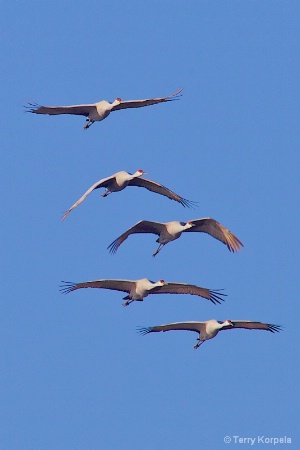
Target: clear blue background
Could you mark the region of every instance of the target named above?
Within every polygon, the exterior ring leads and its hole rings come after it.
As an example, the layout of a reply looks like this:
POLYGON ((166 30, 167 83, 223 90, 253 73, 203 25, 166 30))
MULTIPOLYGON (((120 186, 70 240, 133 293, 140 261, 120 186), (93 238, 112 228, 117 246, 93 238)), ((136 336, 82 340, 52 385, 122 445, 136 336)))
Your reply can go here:
POLYGON ((299 179, 300 4, 298 0, 230 1, 42 1, 1 1, 1 134, 2 138, 1 177, 1 270, 2 274, 1 349, 1 450, 63 450, 202 449, 209 450, 237 448, 238 444, 224 444, 224 436, 257 437, 290 437, 293 444, 275 448, 300 449, 299 414, 299 179), (59 292, 60 280, 81 281, 108 278, 144 278, 193 283, 213 289, 224 288, 228 296, 221 306, 190 296, 150 296, 145 301, 122 308, 122 293, 102 290, 80 290, 63 297, 59 292), (157 246, 154 235, 131 236, 113 257, 105 249, 121 233, 142 218, 159 221, 196 219, 211 216, 232 230, 246 245, 240 253, 231 255, 223 245, 206 235, 186 235, 165 247, 156 258, 150 257, 157 246), (32 100, 45 105, 92 103, 104 99, 138 99, 169 95, 182 85, 184 89, 181 101, 135 110, 119 111, 83 132, 84 118, 72 116, 37 116, 24 113, 21 106, 32 100), (195 333, 175 332, 138 336, 135 327, 189 320, 207 320, 211 318, 257 320, 285 326, 281 334, 241 330, 222 333, 196 351, 192 350, 197 337, 195 333), (103 199, 96 190, 61 223, 61 215, 96 181, 122 169, 133 172, 141 168, 149 173, 147 177, 163 184, 186 198, 200 202, 194 211, 140 188, 131 188, 103 199))

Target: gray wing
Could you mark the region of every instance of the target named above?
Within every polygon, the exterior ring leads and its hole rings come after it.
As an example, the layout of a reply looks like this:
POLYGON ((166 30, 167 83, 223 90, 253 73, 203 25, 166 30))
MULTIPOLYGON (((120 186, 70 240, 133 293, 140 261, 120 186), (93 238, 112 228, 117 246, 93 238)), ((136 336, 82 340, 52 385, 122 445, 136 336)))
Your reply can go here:
POLYGON ((222 297, 227 295, 220 292, 220 290, 211 290, 194 285, 183 283, 177 283, 168 283, 162 286, 158 286, 150 291, 150 294, 185 294, 196 295, 204 298, 211 301, 213 304, 220 303, 224 300, 222 297))
POLYGON ((77 283, 62 281, 63 285, 60 286, 60 291, 65 294, 83 288, 100 288, 112 290, 121 291, 129 293, 132 287, 135 282, 131 280, 96 280, 94 281, 90 281, 79 283, 77 283))
POLYGON ((242 242, 225 227, 221 224, 215 220, 210 218, 203 218, 190 221, 195 225, 193 227, 183 231, 186 232, 204 232, 210 234, 211 236, 225 244, 230 251, 235 252, 241 249, 243 246, 242 242))
POLYGON ((199 322, 191 321, 189 322, 180 322, 161 325, 150 327, 140 327, 138 328, 138 332, 143 335, 153 332, 180 330, 192 331, 200 333, 205 326, 205 322, 199 322))
POLYGON ((174 93, 168 96, 160 98, 156 98, 140 100, 136 100, 122 101, 119 105, 113 106, 112 111, 124 109, 129 108, 136 108, 153 105, 156 104, 169 101, 176 100, 179 98, 181 93, 183 89, 181 88, 174 93))
POLYGON ((150 233, 155 234, 159 236, 161 232, 165 227, 164 225, 160 223, 143 220, 138 222, 133 226, 116 239, 108 246, 109 251, 114 254, 117 250, 120 245, 127 239, 129 235, 139 233, 150 233))
POLYGON ((250 321, 238 320, 231 320, 233 327, 225 328, 222 329, 224 330, 237 328, 252 329, 264 330, 272 332, 272 333, 282 331, 282 327, 278 325, 270 324, 259 322, 250 321))
POLYGON ((29 103, 26 107, 28 112, 39 114, 57 115, 64 114, 80 115, 85 116, 89 116, 90 112, 96 108, 96 106, 92 104, 81 105, 65 106, 43 106, 36 104, 29 103))
POLYGON ((62 221, 66 218, 71 211, 83 202, 88 195, 95 189, 103 187, 106 187, 113 178, 115 178, 115 176, 111 176, 100 180, 95 183, 73 204, 64 214, 62 218, 62 221))
POLYGON ((169 199, 177 201, 185 207, 189 207, 192 208, 195 206, 196 202, 191 201, 184 198, 180 196, 164 186, 154 181, 143 178, 133 178, 129 183, 130 186, 136 186, 145 188, 155 193, 168 197, 169 199))

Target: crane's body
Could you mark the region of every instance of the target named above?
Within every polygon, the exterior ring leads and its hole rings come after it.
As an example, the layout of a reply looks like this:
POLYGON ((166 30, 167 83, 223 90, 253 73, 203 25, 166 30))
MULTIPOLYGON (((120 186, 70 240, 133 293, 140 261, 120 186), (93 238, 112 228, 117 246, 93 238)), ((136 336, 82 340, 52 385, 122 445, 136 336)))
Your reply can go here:
POLYGON ((181 95, 182 89, 178 89, 176 92, 168 96, 159 98, 153 98, 141 100, 133 100, 123 101, 118 97, 111 103, 105 100, 100 101, 93 104, 88 104, 64 106, 43 106, 33 103, 29 103, 27 111, 33 113, 37 114, 60 115, 64 114, 79 115, 87 117, 84 129, 88 129, 94 122, 103 120, 108 117, 111 112, 123 109, 143 107, 171 101, 178 99, 181 95))
POLYGON ((115 253, 120 245, 132 234, 143 233, 151 233, 159 236, 156 241, 159 245, 158 249, 154 252, 153 256, 157 255, 164 245, 179 238, 183 232, 203 232, 207 233, 227 246, 229 251, 236 252, 243 246, 242 242, 225 227, 214 219, 208 218, 204 218, 200 219, 197 219, 187 222, 174 221, 165 223, 155 222, 144 220, 138 222, 111 243, 108 248, 111 253, 115 253))
POLYGON ((154 282, 146 278, 136 280, 98 280, 78 283, 64 282, 65 284, 61 286, 62 293, 68 293, 83 288, 99 288, 108 289, 126 292, 128 294, 123 299, 127 301, 122 305, 127 306, 133 301, 141 301, 150 294, 187 294, 199 296, 208 300, 215 304, 220 303, 225 295, 218 290, 211 290, 194 285, 185 283, 167 282, 160 280, 154 282))
POLYGON ((140 169, 133 174, 131 174, 125 171, 120 171, 108 177, 102 179, 93 184, 65 213, 62 218, 63 221, 71 211, 82 203, 89 194, 96 189, 105 188, 105 192, 101 196, 106 197, 112 193, 118 192, 124 190, 128 186, 136 186, 145 188, 150 191, 176 201, 185 207, 193 207, 195 203, 180 196, 164 186, 151 180, 140 177, 147 173, 140 169))
MULTIPOLYGON (((120 171, 116 173, 107 181, 106 186, 106 190, 104 194, 102 194, 103 198, 114 192, 118 192, 124 189, 129 185, 132 180, 143 175, 145 173, 143 170, 139 170, 132 174, 131 174, 125 171, 120 171)), ((102 187, 98 185, 96 188, 102 187)))
POLYGON ((162 325, 151 327, 142 327, 137 330, 143 335, 154 332, 177 330, 193 331, 198 333, 197 343, 194 346, 195 350, 206 341, 216 337, 219 331, 238 328, 264 330, 272 332, 272 333, 281 331, 281 326, 259 322, 240 320, 227 320, 223 322, 214 319, 204 322, 191 321, 185 322, 178 322, 162 325))

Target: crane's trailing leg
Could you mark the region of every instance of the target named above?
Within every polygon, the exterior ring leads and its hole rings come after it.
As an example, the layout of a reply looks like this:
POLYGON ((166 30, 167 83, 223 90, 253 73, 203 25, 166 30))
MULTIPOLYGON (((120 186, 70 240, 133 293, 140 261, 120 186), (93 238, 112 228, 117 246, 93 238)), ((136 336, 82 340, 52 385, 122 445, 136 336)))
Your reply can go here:
POLYGON ((158 248, 153 254, 152 256, 154 257, 158 254, 165 244, 160 243, 159 247, 158 248))
POLYGON ((123 300, 128 300, 122 304, 124 307, 127 306, 135 300, 131 299, 129 295, 128 295, 124 297, 123 296, 123 300))
POLYGON ((125 302, 121 304, 125 307, 129 305, 129 304, 133 302, 133 300, 128 300, 125 302))
POLYGON ((201 345, 205 342, 201 340, 200 337, 196 339, 199 341, 194 345, 194 348, 195 350, 199 348, 200 346, 201 345))
POLYGON ((109 195, 110 193, 111 195, 111 191, 107 190, 102 194, 100 195, 103 197, 105 197, 109 195))
POLYGON ((86 125, 84 125, 83 129, 85 130, 89 128, 94 122, 95 121, 91 121, 88 117, 86 120, 86 123, 87 121, 86 125))

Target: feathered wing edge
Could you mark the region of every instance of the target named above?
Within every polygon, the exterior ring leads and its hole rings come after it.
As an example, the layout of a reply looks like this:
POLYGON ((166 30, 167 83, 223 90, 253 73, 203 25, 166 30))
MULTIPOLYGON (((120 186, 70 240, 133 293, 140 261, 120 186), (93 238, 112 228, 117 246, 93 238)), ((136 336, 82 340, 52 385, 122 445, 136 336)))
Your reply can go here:
POLYGON ((62 221, 64 221, 71 211, 81 204, 90 193, 94 190, 100 188, 105 188, 108 183, 114 178, 114 176, 110 176, 110 177, 105 178, 98 181, 91 186, 75 203, 66 211, 62 217, 62 221))
POLYGON ((221 331, 231 329, 245 329, 254 330, 256 329, 269 331, 273 333, 282 331, 282 326, 278 325, 260 322, 251 321, 235 320, 231 320, 231 321, 233 325, 231 328, 230 326, 222 329, 221 331))
POLYGON ((221 300, 222 301, 226 300, 221 297, 225 297, 228 295, 221 292, 223 289, 212 290, 195 285, 191 285, 184 283, 167 282, 164 286, 159 286, 151 290, 151 294, 186 294, 199 296, 210 301, 214 304, 221 304, 221 300))
POLYGON ((158 230, 159 227, 163 227, 164 225, 159 223, 143 220, 141 220, 134 225, 113 241, 107 248, 111 254, 114 254, 122 243, 132 234, 146 233, 155 234, 159 236, 160 232, 158 230))
POLYGON ((97 280, 78 283, 70 282, 66 281, 62 281, 63 285, 60 286, 60 293, 66 294, 81 288, 91 288, 106 289, 124 292, 129 293, 131 289, 132 285, 135 281, 131 280, 120 280, 109 279, 105 280, 97 280))
POLYGON ((193 209, 198 205, 198 202, 192 201, 184 198, 174 192, 168 188, 161 184, 145 178, 135 178, 129 182, 129 185, 132 186, 142 187, 150 191, 155 193, 166 197, 179 203, 183 206, 193 209))
POLYGON ((46 106, 40 105, 36 103, 28 103, 28 105, 25 105, 26 112, 38 114, 59 115, 63 114, 67 114, 85 116, 85 117, 89 116, 90 112, 97 107, 93 104, 72 105, 68 106, 46 106))
POLYGON ((191 331, 199 333, 201 332, 201 329, 205 322, 199 322, 192 321, 188 322, 178 322, 161 325, 150 327, 137 327, 137 332, 142 335, 145 335, 152 332, 162 332, 179 330, 186 331, 191 331))
POLYGON ((202 232, 206 233, 210 235, 224 244, 225 244, 230 252, 236 252, 240 250, 244 246, 242 242, 227 228, 219 222, 214 219, 207 217, 208 218, 195 219, 191 221, 194 225, 193 227, 188 229, 184 230, 185 233, 194 232, 202 232))
POLYGON ((153 105, 164 102, 170 102, 168 101, 178 100, 182 96, 181 92, 183 91, 183 88, 180 88, 174 93, 166 97, 152 98, 137 100, 129 100, 121 101, 121 103, 116 105, 112 108, 112 111, 115 111, 130 108, 136 108, 153 105))

